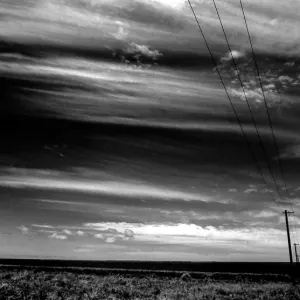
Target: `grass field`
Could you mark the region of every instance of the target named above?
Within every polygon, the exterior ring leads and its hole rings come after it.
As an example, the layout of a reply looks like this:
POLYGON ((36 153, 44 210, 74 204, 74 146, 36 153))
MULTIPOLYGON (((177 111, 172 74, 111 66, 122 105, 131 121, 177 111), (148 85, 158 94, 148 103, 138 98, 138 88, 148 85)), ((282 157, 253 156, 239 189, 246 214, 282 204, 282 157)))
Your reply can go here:
POLYGON ((246 277, 238 277, 241 279, 217 280, 208 274, 200 279, 179 277, 159 277, 155 275, 134 275, 126 274, 98 275, 59 271, 19 270, 14 270, 0 269, 0 299, 11 300, 15 299, 26 300, 44 300, 48 299, 73 300, 90 300, 94 299, 121 300, 131 299, 138 300, 150 299, 163 300, 183 300, 210 299, 214 300, 223 299, 234 299, 238 300, 249 299, 273 300, 277 299, 300 300, 300 287, 299 287, 288 282, 264 280, 262 276, 262 282, 254 282, 246 277))

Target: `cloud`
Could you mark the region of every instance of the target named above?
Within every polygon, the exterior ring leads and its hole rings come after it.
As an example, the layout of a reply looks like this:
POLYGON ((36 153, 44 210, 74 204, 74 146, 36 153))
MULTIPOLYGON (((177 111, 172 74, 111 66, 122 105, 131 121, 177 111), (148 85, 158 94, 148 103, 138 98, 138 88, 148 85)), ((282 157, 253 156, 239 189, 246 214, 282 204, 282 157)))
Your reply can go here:
POLYGON ((261 211, 255 215, 255 217, 260 218, 266 218, 277 217, 278 215, 278 213, 273 211, 268 211, 262 210, 264 211, 261 211))
POLYGON ((121 51, 117 51, 113 50, 113 56, 117 59, 126 64, 131 64, 135 65, 139 67, 143 67, 147 68, 156 63, 163 54, 157 50, 152 49, 148 46, 144 45, 141 45, 131 42, 127 48, 121 51))
MULTIPOLYGON (((176 9, 181 9, 185 6, 186 2, 186 0, 154 0, 154 2, 162 4, 169 7, 169 8, 176 9)), ((151 1, 147 0, 145 2, 151 3, 151 1)))
POLYGON ((145 183, 138 181, 129 182, 119 181, 100 181, 83 179, 79 180, 65 179, 61 180, 65 174, 62 172, 59 176, 43 178, 28 175, 20 177, 18 176, 5 176, 1 178, 0 186, 11 186, 17 188, 24 188, 28 187, 49 190, 56 189, 54 190, 66 191, 83 192, 97 194, 102 194, 114 196, 126 196, 134 198, 141 197, 150 199, 152 198, 170 200, 195 201, 203 201, 208 202, 214 198, 196 193, 187 192, 158 186, 145 183))
POLYGON ((227 190, 229 191, 227 192, 234 193, 238 191, 236 188, 232 188, 227 190))
POLYGON ((228 90, 229 94, 235 97, 237 97, 244 101, 246 101, 246 99, 251 101, 251 100, 255 102, 261 102, 263 99, 262 93, 260 89, 259 88, 253 89, 255 90, 249 89, 244 87, 244 89, 242 88, 234 89, 236 88, 230 88, 229 86, 228 90), (245 99, 245 94, 246 96, 246 98, 245 99))
MULTIPOLYGON (((5 17, 2 21, 2 36, 13 39, 54 42, 62 44, 69 44, 76 43, 85 47, 92 44, 99 45, 99 40, 105 45, 114 43, 119 32, 122 40, 119 25, 115 22, 124 22, 128 27, 128 40, 138 40, 142 43, 151 40, 156 44, 163 44, 167 48, 185 48, 188 41, 191 51, 199 51, 199 32, 189 6, 185 1, 173 0, 175 1, 162 0, 150 1, 146 0, 98 1, 96 5, 90 1, 80 1, 81 5, 76 1, 41 0, 32 5, 30 1, 22 2, 28 4, 22 5, 6 4, 3 13, 5 17)), ((251 31, 252 40, 257 41, 255 51, 288 54, 293 53, 297 54, 299 35, 297 28, 298 20, 295 12, 299 10, 300 6, 291 0, 287 0, 283 4, 266 1, 262 4, 256 0, 249 5, 245 5, 245 9, 251 31)), ((219 2, 221 17, 227 20, 226 29, 233 48, 238 49, 249 45, 244 22, 241 16, 240 4, 235 1, 226 1, 226 3, 219 2)), ((212 6, 210 1, 199 1, 193 0, 193 5, 197 15, 201 15, 201 23, 206 29, 205 34, 210 37, 210 43, 219 46, 225 40, 216 20, 216 13, 212 6)), ((201 51, 207 51, 202 46, 201 51)))
POLYGON ((94 252, 95 250, 96 249, 88 248, 76 248, 78 249, 74 249, 73 252, 83 253, 94 252))
POLYGON ((48 237, 50 238, 62 240, 65 240, 69 238, 65 235, 62 235, 55 232, 56 233, 54 233, 48 237))
POLYGON ((84 232, 79 230, 79 232, 78 230, 75 234, 79 236, 83 236, 86 234, 84 232))
POLYGON ((157 60, 163 55, 157 50, 153 50, 148 47, 150 46, 135 44, 137 43, 130 43, 130 45, 125 52, 126 53, 130 54, 134 54, 137 59, 141 57, 142 56, 149 58, 155 61, 156 60, 157 60))
MULTIPOLYGON (((127 229, 125 229, 123 233, 115 229, 116 228, 102 228, 101 233, 98 233, 94 235, 94 237, 105 241, 107 243, 114 243, 117 241, 124 241, 133 240, 134 238, 134 234, 133 230, 127 229)), ((95 228, 92 229, 95 230, 95 228)))
POLYGON ((259 186, 256 184, 249 184, 249 187, 252 188, 257 188, 259 186))
POLYGON ((274 18, 275 19, 270 20, 269 23, 271 26, 274 26, 278 24, 278 19, 274 18))
POLYGON ((50 234, 48 233, 56 233, 56 230, 46 230, 48 229, 44 230, 46 229, 40 229, 42 230, 38 230, 38 232, 50 234))
POLYGON ((120 233, 115 229, 113 228, 108 228, 107 231, 108 234, 116 235, 120 233))
POLYGON ((292 67, 295 65, 295 62, 287 62, 283 64, 285 65, 283 66, 292 67))
POLYGON ((289 82, 289 83, 293 82, 293 78, 290 78, 292 77, 285 75, 281 75, 283 76, 279 76, 278 79, 281 83, 289 82))
POLYGON ((27 234, 29 231, 30 230, 26 227, 22 225, 23 226, 17 227, 23 234, 27 234))
MULTIPOLYGON (((289 66, 289 63, 283 60, 281 61, 271 60, 265 56, 259 56, 259 70, 260 76, 258 78, 252 53, 249 51, 242 54, 235 54, 239 59, 234 62, 236 62, 236 66, 229 60, 230 56, 227 54, 223 57, 222 57, 218 66, 224 78, 228 78, 230 82, 228 86, 228 91, 231 96, 240 98, 241 100, 245 100, 244 90, 248 100, 257 106, 263 104, 264 100, 264 95, 270 106, 280 106, 289 104, 292 100, 287 97, 282 97, 285 93, 298 84, 298 80, 296 80, 295 75, 289 66), (239 79, 241 79, 244 89, 242 87, 239 79), (262 84, 264 93, 262 93, 261 84, 262 84), (237 73, 236 68, 238 70, 238 75, 237 73)), ((298 66, 294 66, 295 70, 298 66)))
POLYGON ((115 37, 120 40, 124 40, 128 35, 128 29, 126 29, 126 23, 120 21, 116 21, 117 26, 118 24, 118 29, 116 34, 114 34, 115 37))
POLYGON ((67 235, 72 235, 73 234, 72 231, 68 230, 69 229, 65 229, 61 231, 63 232, 63 233, 67 235))
POLYGON ((107 238, 106 236, 105 242, 108 243, 115 243, 117 239, 117 237, 115 236, 108 236, 107 238))
POLYGON ((53 229, 54 227, 50 225, 42 224, 44 225, 36 224, 32 224, 33 227, 44 228, 53 229))
POLYGON ((135 235, 133 230, 129 229, 125 229, 124 234, 124 238, 125 240, 129 240, 134 239, 135 235))
POLYGON ((263 86, 264 90, 271 90, 275 89, 275 85, 271 83, 272 84, 267 84, 263 86))
POLYGON ((121 237, 117 235, 104 233, 99 233, 94 235, 95 238, 100 239, 107 243, 114 243, 118 240, 117 239, 121 240, 121 237))
POLYGON ((263 193, 270 193, 274 192, 274 189, 266 188, 265 188, 260 191, 263 193))
MULTIPOLYGON (((258 244, 267 244, 265 243, 282 244, 285 240, 285 234, 284 230, 280 230, 269 228, 241 228, 231 229, 219 228, 212 226, 206 226, 206 227, 193 224, 173 223, 175 224, 160 224, 126 223, 123 222, 119 223, 88 223, 83 225, 90 229, 103 231, 108 227, 114 227, 119 232, 123 232, 125 236, 125 230, 131 229, 134 233, 136 243, 137 242, 141 242, 186 244, 196 244, 217 242, 220 243, 228 243, 232 246, 232 242, 244 241, 255 242, 258 244)), ((270 212, 264 212, 260 216, 264 215, 270 217, 274 215, 270 212)), ((108 242, 115 242, 117 238, 111 238, 108 242)))
POLYGON ((229 52, 224 55, 220 60, 223 62, 226 62, 232 60, 232 56, 235 61, 236 61, 236 60, 245 56, 245 54, 236 50, 232 50, 231 53, 229 52))
MULTIPOLYGON (((259 210, 249 211, 245 212, 246 215, 250 216, 255 219, 265 219, 277 217, 281 217, 280 212, 279 212, 274 209, 273 210, 269 209, 265 209, 258 211, 259 210)), ((263 221, 265 222, 267 220, 263 221)), ((255 220, 254 222, 256 222, 255 220)))
MULTIPOLYGON (((285 147, 287 148, 282 149, 280 155, 279 155, 281 159, 298 159, 300 156, 300 145, 293 145, 289 146, 285 147)), ((274 160, 279 158, 276 157, 272 158, 274 159, 274 160)))
POLYGON ((102 239, 103 239, 104 241, 105 237, 103 233, 98 233, 94 235, 95 238, 102 239))
POLYGON ((249 194, 250 193, 254 193, 258 192, 258 189, 254 188, 248 188, 250 189, 246 189, 244 192, 244 193, 249 194))

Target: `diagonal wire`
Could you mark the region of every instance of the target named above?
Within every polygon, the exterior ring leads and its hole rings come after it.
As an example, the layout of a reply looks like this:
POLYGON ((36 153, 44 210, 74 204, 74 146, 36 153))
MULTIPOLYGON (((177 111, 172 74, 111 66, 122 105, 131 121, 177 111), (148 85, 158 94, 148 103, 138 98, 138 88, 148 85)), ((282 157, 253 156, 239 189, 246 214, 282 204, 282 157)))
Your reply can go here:
POLYGON ((269 170, 275 185, 279 197, 280 199, 280 192, 276 182, 275 176, 270 164, 267 153, 257 127, 254 116, 245 91, 244 85, 241 79, 237 65, 233 56, 231 48, 225 31, 219 12, 215 2, 215 0, 213 0, 214 5, 222 28, 226 42, 236 70, 237 76, 240 82, 243 92, 248 108, 250 112, 252 121, 255 127, 257 135, 259 139, 259 142, 263 150, 263 151, 267 164, 269 170))
MULTIPOLYGON (((288 187, 287 187, 285 175, 282 162, 280 158, 278 144, 276 140, 275 135, 273 128, 272 121, 270 116, 268 107, 266 99, 262 82, 255 53, 251 38, 250 32, 248 26, 246 17, 243 5, 242 0, 240 0, 240 4, 244 19, 251 48, 255 65, 256 70, 263 96, 266 110, 268 117, 268 119, 271 129, 273 140, 276 147, 278 163, 279 163, 280 169, 282 176, 287 197, 287 199, 293 207, 293 204, 289 196, 288 187)), ((293 219, 295 224, 296 243, 298 243, 299 229, 295 218, 295 214, 293 214, 293 219)), ((276 92, 280 95, 278 88, 276 92)))
MULTIPOLYGON (((292 220, 290 221, 291 229, 292 240, 294 240, 296 244, 299 244, 298 236, 300 236, 299 233, 299 226, 298 228, 297 223, 295 217, 295 213, 291 214, 293 221, 292 220)), ((279 96, 281 102, 281 94, 278 88, 276 86, 276 90, 279 96)), ((290 198, 287 198, 287 199, 290 203, 290 204, 293 208, 293 204, 290 198)), ((297 262, 297 257, 296 260, 297 262)))
MULTIPOLYGON (((263 95, 264 101, 269 122, 272 133, 273 140, 276 148, 277 153, 278 161, 279 162, 283 180, 285 187, 285 191, 287 195, 287 199, 293 207, 293 204, 289 197, 287 186, 282 165, 279 154, 279 148, 275 136, 272 123, 267 104, 262 83, 255 54, 252 43, 245 15, 242 4, 242 0, 240 0, 241 5, 247 30, 248 35, 251 46, 253 56, 255 63, 255 68, 256 68, 259 80, 263 95)), ((233 57, 231 49, 221 19, 216 5, 215 0, 213 0, 223 31, 229 50, 237 72, 238 77, 240 81, 246 99, 245 90, 242 83, 235 61, 233 57)), ((291 221, 292 233, 292 237, 298 244, 299 229, 294 214, 292 214, 293 223, 291 221)), ((272 176, 280 198, 280 194, 275 178, 274 173, 272 172, 272 176)), ((269 169, 271 171, 271 167, 266 154, 266 152, 264 149, 265 156, 268 163, 269 169)), ((252 112, 248 105, 254 124, 257 130, 254 120, 252 112)), ((262 141, 259 135, 261 143, 262 147, 263 147, 262 141)), ((246 100, 248 104, 247 98, 246 100)))
POLYGON ((255 65, 259 81, 263 96, 264 100, 264 102, 268 118, 269 123, 271 130, 274 143, 276 148, 278 161, 279 162, 280 170, 281 171, 284 184, 287 195, 289 197, 287 185, 286 183, 284 171, 282 162, 281 161, 279 153, 279 147, 275 137, 273 126, 268 107, 262 82, 258 66, 257 60, 255 55, 254 48, 252 42, 250 33, 247 22, 242 2, 242 0, 240 0, 240 3, 243 14, 244 20, 246 26, 247 32, 249 39, 252 52, 255 65))
MULTIPOLYGON (((267 181, 261 169, 253 151, 249 140, 246 135, 241 122, 237 114, 237 112, 233 104, 228 92, 223 79, 219 70, 218 66, 206 39, 203 31, 197 17, 190 1, 191 0, 188 0, 188 2, 192 11, 197 24, 202 36, 207 48, 213 63, 214 64, 221 81, 222 84, 227 96, 230 103, 233 111, 236 117, 238 123, 252 156, 254 161, 261 176, 267 187, 268 187, 267 181)), ((270 193, 272 197, 276 204, 277 204, 276 200, 273 195, 274 194, 270 193)))

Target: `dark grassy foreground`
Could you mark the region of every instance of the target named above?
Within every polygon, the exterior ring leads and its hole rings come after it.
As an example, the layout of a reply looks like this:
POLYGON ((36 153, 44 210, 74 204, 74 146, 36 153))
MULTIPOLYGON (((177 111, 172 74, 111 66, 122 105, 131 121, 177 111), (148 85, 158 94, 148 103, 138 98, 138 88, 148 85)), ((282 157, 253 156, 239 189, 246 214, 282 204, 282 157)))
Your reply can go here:
POLYGON ((0 299, 4 299, 11 300, 16 299, 29 300, 33 299, 42 300, 48 299, 89 300, 95 299, 122 300, 128 299, 141 300, 148 299, 167 300, 180 299, 184 300, 205 299, 237 299, 241 300, 256 299, 269 300, 281 299, 296 300, 300 299, 300 288, 296 285, 291 284, 288 277, 272 275, 268 277, 261 276, 260 281, 253 274, 240 276, 235 275, 235 277, 229 276, 226 280, 226 274, 218 278, 215 274, 203 274, 196 279, 188 276, 184 277, 174 276, 170 277, 166 276, 160 277, 156 275, 142 274, 120 274, 102 275, 68 272, 55 270, 51 271, 44 271, 36 269, 26 270, 17 269, 13 270, 2 268, 0 272, 0 299))

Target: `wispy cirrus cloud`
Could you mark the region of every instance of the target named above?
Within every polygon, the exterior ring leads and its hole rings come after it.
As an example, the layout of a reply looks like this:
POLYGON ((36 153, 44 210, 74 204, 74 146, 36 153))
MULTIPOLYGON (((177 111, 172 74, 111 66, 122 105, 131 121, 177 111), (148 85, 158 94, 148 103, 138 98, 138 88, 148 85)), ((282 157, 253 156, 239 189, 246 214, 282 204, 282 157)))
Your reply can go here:
MULTIPOLYGON (((19 221, 33 226, 18 228, 37 238, 33 246, 20 233, 18 248, 10 244, 5 248, 7 253, 24 251, 23 255, 59 255, 69 258, 84 255, 89 258, 124 259, 132 258, 199 259, 225 258, 234 253, 234 259, 265 258, 266 248, 278 256, 285 255, 285 233, 280 220, 281 212, 274 209, 275 204, 268 193, 274 190, 258 184, 262 179, 243 143, 241 132, 218 77, 213 71, 205 45, 199 38, 199 30, 186 1, 111 0, 97 1, 83 0, 77 1, 40 0, 23 2, 7 1, 3 4, 0 39, 4 38, 0 48, 9 53, 0 54, 0 75, 7 101, 1 111, 4 120, 21 120, 17 130, 3 139, 0 162, 4 164, 25 167, 0 169, 0 188, 5 199, 0 203, 8 231, 14 232, 19 221), (15 210, 6 205, 12 194, 15 198, 15 210), (64 248, 54 239, 63 240, 64 248), (44 132, 42 138, 36 131, 44 132), (248 186, 249 181, 257 184, 248 186), (88 242, 96 244, 88 247, 88 242)), ((299 27, 295 3, 293 11, 289 7, 291 0, 283 3, 255 0, 244 5, 265 91, 282 157, 298 150, 289 148, 299 145, 297 91, 299 83, 299 33, 291 29, 299 27)), ((257 80, 246 32, 238 1, 216 1, 239 69, 235 71, 212 2, 207 0, 193 0, 193 5, 220 67, 245 131, 253 147, 258 150, 256 136, 237 76, 241 76, 251 106, 255 106, 255 117, 261 126, 259 130, 270 154, 274 154, 270 131, 265 112, 261 107, 263 95, 257 80)), ((15 127, 14 121, 3 123, 3 128, 15 127)), ((296 160, 286 168, 295 173, 296 160)), ((292 187, 297 179, 289 175, 292 187)))
MULTIPOLYGON (((207 53, 204 45, 199 47, 199 32, 187 1, 175 1, 160 0, 152 1, 144 0, 104 1, 93 3, 87 0, 80 5, 75 1, 40 0, 33 2, 24 2, 18 5, 7 3, 3 4, 3 10, 7 18, 3 18, 2 25, 4 29, 1 33, 2 37, 24 40, 63 44, 77 44, 83 47, 99 45, 98 41, 106 41, 102 44, 115 44, 119 41, 139 39, 143 44, 150 40, 153 45, 182 51, 189 42, 189 51, 207 53), (126 28, 126 35, 120 28, 120 22, 122 22, 121 28, 126 28), (19 30, 21 24, 23 31, 19 30), (152 34, 155 30, 155 38, 152 34)), ((275 3, 269 0, 263 2, 256 0, 249 3, 245 2, 244 6, 252 37, 255 41, 256 50, 272 53, 289 53, 297 54, 299 35, 297 29, 298 19, 295 12, 299 6, 290 0, 286 0, 285 4, 275 3), (290 33, 287 37, 286 32, 290 33)), ((241 9, 239 3, 233 0, 216 2, 218 7, 231 43, 238 48, 249 48, 248 38, 241 14, 241 9)), ((209 42, 220 47, 224 42, 223 34, 220 28, 215 9, 211 1, 196 0, 191 1, 198 17, 201 13, 201 23, 205 30, 205 34, 210 37, 209 42)))
MULTIPOLYGON (((155 186, 148 185, 141 182, 137 182, 111 181, 104 181, 100 182, 95 180, 70 180, 65 178, 63 181, 58 177, 41 178, 35 177, 19 177, 10 176, 2 178, 0 185, 3 186, 18 188, 24 188, 28 187, 33 188, 48 190, 52 189, 66 191, 72 191, 119 196, 154 198, 160 198, 172 200, 173 199, 179 199, 185 201, 209 201, 213 198, 205 196, 201 197, 197 194, 155 186)), ((59 174, 63 176, 63 173, 59 174)))

